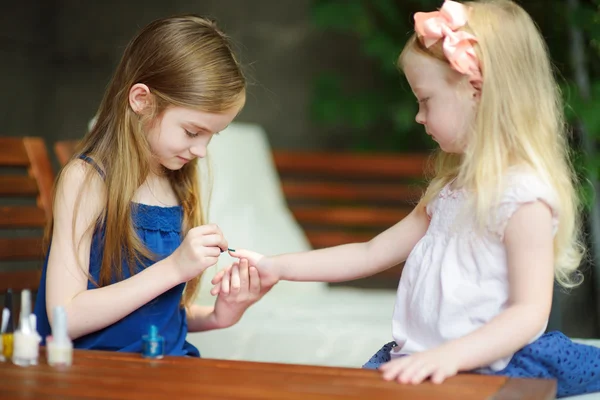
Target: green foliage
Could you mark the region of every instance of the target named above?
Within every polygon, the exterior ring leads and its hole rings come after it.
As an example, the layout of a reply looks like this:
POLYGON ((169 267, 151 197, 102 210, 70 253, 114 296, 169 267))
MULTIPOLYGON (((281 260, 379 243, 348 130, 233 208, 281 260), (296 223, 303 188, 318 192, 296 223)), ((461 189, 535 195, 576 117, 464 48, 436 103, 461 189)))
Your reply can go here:
POLYGON ((423 3, 433 7, 437 2, 432 0, 412 1, 390 0, 314 0, 312 10, 313 22, 322 29, 353 36, 359 39, 360 47, 358 51, 374 63, 377 83, 374 88, 357 92, 348 87, 349 79, 338 71, 326 72, 316 80, 313 95, 312 114, 316 121, 330 127, 343 127, 353 135, 350 147, 354 150, 384 150, 391 151, 405 148, 406 143, 411 143, 411 149, 425 149, 433 147, 433 143, 414 122, 416 103, 410 90, 398 70, 396 63, 400 51, 412 28, 412 23, 406 16, 419 9, 423 3), (383 131, 391 134, 380 135, 377 140, 371 140, 373 131, 383 131))
MULTIPOLYGON (((396 60, 413 27, 411 15, 418 11, 430 11, 439 7, 443 0, 312 0, 312 18, 318 28, 357 38, 359 45, 357 51, 373 63, 378 82, 371 89, 357 90, 350 77, 345 75, 343 71, 327 71, 314 82, 312 113, 315 120, 328 127, 342 127, 352 133, 352 150, 414 151, 435 146, 413 120, 417 107, 411 91, 396 66, 396 60), (374 131, 385 130, 384 140, 370 140, 374 131)), ((521 2, 540 27, 547 41, 564 89, 568 115, 572 122, 576 118, 584 123, 588 132, 595 136, 600 135, 600 16, 600 0, 582 0, 579 12, 569 19, 565 0, 538 0, 521 2), (585 31, 588 66, 590 72, 592 93, 589 99, 584 99, 576 88, 570 61, 570 28, 574 23, 585 31)), ((600 162, 592 159, 580 164, 600 173, 600 162)))

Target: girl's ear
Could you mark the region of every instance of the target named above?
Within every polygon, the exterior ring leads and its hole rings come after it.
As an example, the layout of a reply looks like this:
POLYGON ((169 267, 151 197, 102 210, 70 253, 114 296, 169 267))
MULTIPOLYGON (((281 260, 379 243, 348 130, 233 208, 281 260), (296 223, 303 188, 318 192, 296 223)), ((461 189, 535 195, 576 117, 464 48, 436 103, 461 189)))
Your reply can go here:
POLYGON ((473 97, 477 100, 479 100, 481 96, 482 82, 481 78, 473 78, 469 80, 469 81, 474 90, 473 97))
POLYGON ((151 93, 147 85, 139 83, 134 84, 129 91, 129 104, 133 111, 137 114, 142 114, 147 108, 149 106, 151 93))

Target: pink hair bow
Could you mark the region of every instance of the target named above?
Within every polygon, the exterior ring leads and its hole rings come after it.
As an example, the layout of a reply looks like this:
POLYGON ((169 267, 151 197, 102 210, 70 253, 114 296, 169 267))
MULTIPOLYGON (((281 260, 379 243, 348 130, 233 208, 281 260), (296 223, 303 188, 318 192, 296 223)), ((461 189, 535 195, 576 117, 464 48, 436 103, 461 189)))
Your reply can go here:
POLYGON ((477 42, 477 38, 468 32, 457 30, 467 24, 468 12, 467 7, 460 3, 450 0, 446 0, 439 11, 425 13, 421 12, 416 13, 414 17, 415 23, 415 30, 420 38, 422 38, 423 44, 428 48, 443 38, 443 50, 446 57, 454 69, 463 74, 470 76, 472 81, 482 81, 479 61, 472 44, 477 42))

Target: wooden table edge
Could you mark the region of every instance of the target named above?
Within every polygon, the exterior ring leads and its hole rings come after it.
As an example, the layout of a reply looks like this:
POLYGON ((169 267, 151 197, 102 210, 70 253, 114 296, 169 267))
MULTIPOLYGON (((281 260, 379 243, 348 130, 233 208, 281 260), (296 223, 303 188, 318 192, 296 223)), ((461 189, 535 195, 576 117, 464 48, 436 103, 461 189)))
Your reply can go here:
MULTIPOLYGON (((81 360, 87 359, 91 360, 115 362, 153 363, 178 366, 210 363, 213 368, 232 368, 240 371, 247 370, 259 370, 268 371, 274 368, 284 368, 295 374, 309 374, 328 375, 332 377, 357 378, 365 374, 366 370, 358 368, 338 367, 312 365, 234 360, 172 356, 167 356, 160 360, 145 359, 138 353, 111 352, 96 350, 79 350, 75 349, 73 358, 81 360)), ((473 374, 459 374, 463 375, 477 375, 477 376, 497 379, 494 391, 487 393, 487 400, 546 400, 555 399, 557 384, 555 380, 545 379, 533 379, 515 378, 504 376, 497 376, 473 374)), ((45 348, 41 347, 40 352, 40 363, 46 363, 45 348)))
POLYGON ((530 399, 541 400, 553 400, 556 398, 557 384, 556 380, 552 379, 530 379, 514 378, 510 377, 506 382, 494 396, 489 400, 526 400, 530 399), (543 397, 539 397, 541 392, 543 397))

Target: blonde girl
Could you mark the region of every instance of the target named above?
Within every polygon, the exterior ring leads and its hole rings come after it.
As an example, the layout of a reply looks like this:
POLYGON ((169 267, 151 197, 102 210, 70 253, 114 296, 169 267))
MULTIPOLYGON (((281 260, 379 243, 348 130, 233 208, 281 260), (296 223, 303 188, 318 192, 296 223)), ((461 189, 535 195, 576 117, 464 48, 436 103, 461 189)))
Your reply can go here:
MULTIPOLYGON (((280 279, 302 281, 344 281, 372 275, 405 261, 393 315, 392 332, 393 340, 370 359, 365 368, 379 368, 385 379, 415 384, 429 378, 437 384, 461 371, 557 379, 559 397, 600 390, 600 349, 576 344, 558 332, 545 333, 550 312, 554 281, 568 288, 579 283, 578 267, 583 254, 578 203, 563 117, 563 108, 544 40, 529 15, 511 0, 493 0, 463 3, 446 1, 440 11, 415 14, 415 33, 408 41, 398 61, 420 106, 416 119, 439 145, 435 175, 416 208, 405 219, 368 242, 351 244, 304 253, 267 257, 241 250, 232 254, 258 267, 262 283, 271 285, 280 279)), ((227 291, 219 273, 213 293, 227 291)))

